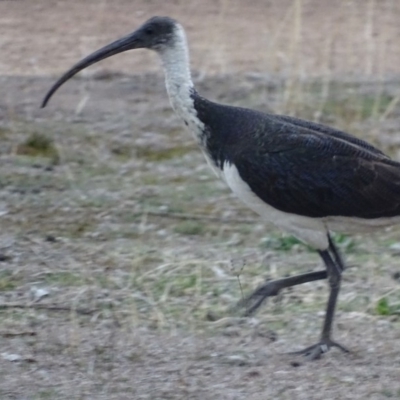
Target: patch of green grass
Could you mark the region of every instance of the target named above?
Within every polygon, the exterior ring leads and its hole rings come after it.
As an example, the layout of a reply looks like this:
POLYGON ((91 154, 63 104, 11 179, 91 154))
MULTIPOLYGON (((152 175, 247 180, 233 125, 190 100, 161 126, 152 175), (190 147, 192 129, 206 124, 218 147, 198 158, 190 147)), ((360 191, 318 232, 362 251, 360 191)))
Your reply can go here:
POLYGON ((36 400, 46 400, 55 399, 57 395, 57 393, 55 390, 51 389, 45 389, 47 390, 42 390, 37 393, 34 398, 36 400))
POLYGON ((342 250, 346 252, 351 252, 355 250, 356 248, 356 242, 352 237, 345 234, 343 234, 335 233, 332 238, 333 240, 341 249, 342 250))
POLYGON ((0 291, 9 291, 15 289, 17 286, 19 281, 15 275, 13 275, 11 271, 7 270, 2 270, 4 271, 0 271, 0 291))
POLYGON ((61 271, 59 272, 55 272, 46 274, 45 278, 45 282, 48 284, 58 285, 63 286, 77 286, 81 285, 83 282, 83 278, 71 272, 67 271, 61 271))
POLYGON ((53 139, 44 134, 38 132, 34 132, 29 135, 25 141, 17 146, 16 153, 20 155, 24 155, 32 157, 43 157, 50 158, 53 164, 58 164, 60 159, 59 153, 54 144, 53 139))
POLYGON ((390 304, 390 303, 387 297, 383 297, 377 302, 375 310, 377 314, 380 315, 384 316, 395 315, 400 315, 400 304, 390 304))
POLYGON ((174 228, 174 232, 184 235, 201 235, 205 233, 205 225, 198 221, 192 221, 188 220, 178 223, 174 228))
POLYGON ((178 296, 188 294, 188 291, 191 291, 196 285, 198 276, 195 274, 190 274, 192 275, 185 276, 181 276, 176 280, 174 285, 172 289, 172 294, 178 296))
POLYGON ((300 248, 302 247, 312 250, 302 242, 293 236, 270 236, 265 238, 261 241, 260 246, 263 248, 271 249, 279 251, 290 251, 296 248, 300 248))
MULTIPOLYGON (((315 251, 313 248, 305 244, 294 236, 288 236, 270 236, 263 239, 260 244, 261 248, 265 248, 280 251, 291 251, 298 248, 300 249, 303 248, 311 252, 315 251)), ((355 249, 356 243, 352 237, 342 234, 334 234, 332 238, 334 242, 338 244, 340 248, 344 251, 349 252, 355 249)))

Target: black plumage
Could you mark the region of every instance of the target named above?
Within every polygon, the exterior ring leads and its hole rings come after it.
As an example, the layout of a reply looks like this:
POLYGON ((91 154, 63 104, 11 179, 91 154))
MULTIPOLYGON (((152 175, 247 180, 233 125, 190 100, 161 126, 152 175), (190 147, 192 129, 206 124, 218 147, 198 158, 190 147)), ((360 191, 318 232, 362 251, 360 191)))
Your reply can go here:
POLYGON ((196 137, 203 151, 213 167, 242 201, 267 220, 296 235, 302 240, 316 248, 325 266, 325 270, 317 271, 265 283, 240 304, 246 307, 246 315, 254 312, 266 298, 276 295, 283 289, 304 283, 324 279, 328 280, 330 292, 320 339, 316 344, 298 352, 312 359, 318 358, 333 346, 347 352, 345 348, 331 339, 333 319, 342 276, 345 265, 328 232, 333 227, 348 227, 352 225, 359 230, 389 225, 400 220, 400 164, 392 160, 369 143, 336 129, 312 122, 291 117, 264 113, 258 111, 218 104, 203 98, 195 91, 190 75, 187 45, 184 30, 178 22, 168 17, 153 17, 137 30, 91 54, 79 62, 64 74, 49 90, 42 103, 43 108, 50 98, 61 85, 81 70, 101 60, 131 49, 146 48, 156 51, 161 57, 166 77, 166 85, 172 106, 196 137))
POLYGON ((222 168, 225 162, 235 164, 241 177, 258 197, 271 206, 281 211, 314 218, 340 216, 372 219, 400 215, 400 163, 394 161, 366 142, 346 133, 300 119, 259 112, 253 110, 222 105, 208 101, 194 92, 193 97, 198 116, 210 133, 206 134, 207 148, 216 165, 222 168))

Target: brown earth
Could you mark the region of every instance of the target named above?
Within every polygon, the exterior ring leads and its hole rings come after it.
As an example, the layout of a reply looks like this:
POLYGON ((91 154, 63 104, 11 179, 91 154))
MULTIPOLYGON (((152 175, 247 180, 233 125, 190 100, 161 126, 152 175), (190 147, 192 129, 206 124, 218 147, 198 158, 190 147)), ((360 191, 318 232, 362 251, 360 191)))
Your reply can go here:
POLYGON ((351 268, 346 271, 335 326, 335 338, 353 350, 350 356, 333 350, 315 363, 281 353, 314 343, 318 336, 327 294, 325 283, 306 284, 274 298, 252 318, 242 318, 233 305, 267 278, 275 278, 321 267, 317 254, 264 224, 242 206, 210 172, 201 155, 169 107, 156 56, 143 51, 120 55, 97 65, 63 87, 44 111, 37 107, 55 77, 90 52, 132 30, 152 15, 169 15, 180 20, 188 30, 196 85, 205 96, 227 103, 288 113, 332 124, 372 141, 399 160, 400 97, 400 3, 394 0, 222 1, 81 1, 4 1, 0 1, 0 141, 0 399, 375 399, 400 398, 400 344, 399 229, 390 229, 371 236, 335 236, 351 268))

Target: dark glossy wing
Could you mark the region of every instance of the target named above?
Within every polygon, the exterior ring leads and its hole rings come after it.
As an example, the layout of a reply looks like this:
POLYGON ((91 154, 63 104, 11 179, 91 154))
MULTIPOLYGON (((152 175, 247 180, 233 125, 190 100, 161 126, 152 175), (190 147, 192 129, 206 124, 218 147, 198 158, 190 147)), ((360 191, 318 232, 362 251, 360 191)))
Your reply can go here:
POLYGON ((209 101, 193 92, 193 96, 196 110, 208 133, 206 139, 207 150, 216 165, 222 168, 226 162, 235 165, 241 177, 250 187, 255 194, 268 204, 282 211, 311 217, 346 216, 365 218, 389 217, 400 215, 400 164, 393 161, 380 151, 366 142, 348 134, 326 126, 290 117, 267 114, 247 109, 220 105, 209 101))
POLYGON ((400 164, 364 149, 331 136, 322 135, 312 132, 295 130, 293 134, 290 130, 286 132, 282 130, 279 135, 271 135, 259 144, 256 151, 250 150, 243 149, 235 152, 232 161, 237 168, 241 177, 262 200, 281 211, 312 217, 347 216, 366 218, 388 217, 400 215, 400 164))
POLYGON ((370 151, 376 154, 379 154, 385 157, 387 157, 383 152, 378 149, 367 142, 351 135, 347 133, 331 127, 321 124, 293 117, 281 115, 273 115, 272 117, 284 122, 297 126, 335 137, 336 138, 354 144, 370 151))

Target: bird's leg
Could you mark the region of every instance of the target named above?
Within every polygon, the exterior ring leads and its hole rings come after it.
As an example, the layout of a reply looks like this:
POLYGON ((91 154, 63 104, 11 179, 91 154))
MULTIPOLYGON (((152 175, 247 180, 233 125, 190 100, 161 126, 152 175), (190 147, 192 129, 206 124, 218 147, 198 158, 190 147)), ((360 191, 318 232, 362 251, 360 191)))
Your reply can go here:
MULTIPOLYGON (((342 272, 344 271, 345 267, 343 260, 339 252, 336 248, 336 247, 329 234, 327 235, 328 237, 329 249, 332 253, 335 261, 335 266, 342 272)), ((326 263, 324 259, 325 265, 326 263)))
POLYGON ((336 347, 345 352, 350 352, 346 348, 331 339, 332 324, 334 317, 335 309, 340 288, 342 270, 344 270, 344 265, 338 252, 329 236, 329 250, 319 251, 319 253, 325 264, 327 270, 330 289, 330 293, 327 305, 326 313, 320 342, 314 345, 300 351, 291 354, 301 354, 306 356, 311 360, 320 358, 322 354, 328 351, 332 347, 336 347), (329 252, 329 251, 333 254, 333 259, 329 252))
POLYGON ((312 272, 267 282, 267 283, 255 290, 251 295, 239 302, 238 306, 246 308, 245 315, 248 316, 252 314, 268 297, 276 296, 283 289, 301 284, 318 280, 326 279, 328 275, 326 270, 320 271, 312 272))

